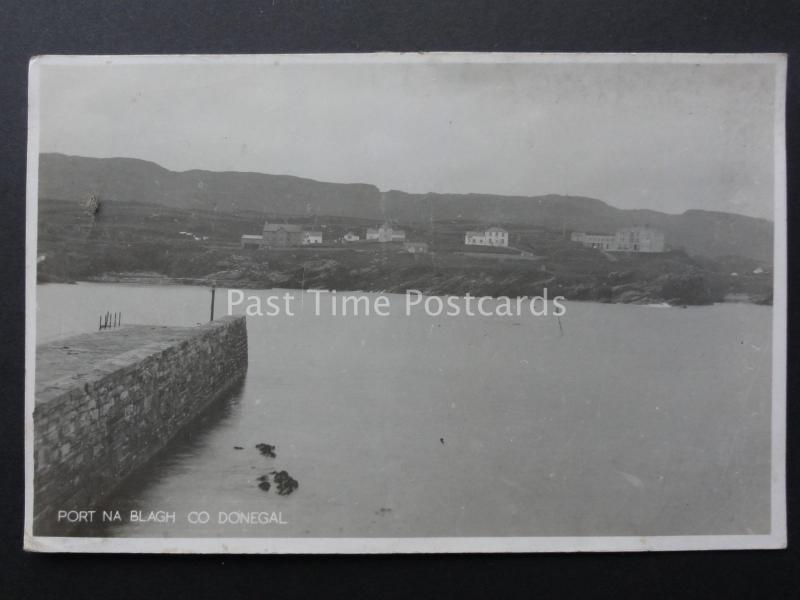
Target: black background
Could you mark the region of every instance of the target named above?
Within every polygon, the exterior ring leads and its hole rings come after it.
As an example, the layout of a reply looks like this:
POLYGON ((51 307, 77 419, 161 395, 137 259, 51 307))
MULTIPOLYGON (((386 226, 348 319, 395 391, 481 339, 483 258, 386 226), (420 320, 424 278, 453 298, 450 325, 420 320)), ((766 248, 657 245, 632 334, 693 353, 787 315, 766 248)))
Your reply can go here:
POLYGON ((797 550, 798 415, 794 394, 798 381, 796 338, 797 320, 791 312, 796 289, 790 276, 788 438, 789 550, 615 554, 340 556, 217 556, 43 555, 22 552, 24 396, 24 252, 27 62, 36 54, 248 53, 415 51, 706 52, 788 52, 787 142, 789 199, 789 273, 799 258, 794 238, 799 212, 792 204, 798 184, 798 114, 800 43, 800 2, 763 1, 715 2, 556 0, 535 2, 297 1, 228 2, 161 0, 42 2, 0 0, 0 199, 0 366, 0 465, 0 596, 11 598, 78 598, 313 597, 599 597, 800 597, 800 555, 797 550))

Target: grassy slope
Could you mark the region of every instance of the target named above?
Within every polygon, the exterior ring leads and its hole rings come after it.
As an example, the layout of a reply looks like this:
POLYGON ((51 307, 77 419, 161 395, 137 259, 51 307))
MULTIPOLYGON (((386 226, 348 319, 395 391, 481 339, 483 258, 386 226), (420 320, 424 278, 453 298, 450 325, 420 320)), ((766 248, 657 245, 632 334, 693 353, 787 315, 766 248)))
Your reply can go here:
MULTIPOLYGON (((533 260, 509 260, 509 250, 463 247, 463 232, 476 225, 469 222, 440 222, 406 230, 409 238, 430 242, 433 253, 416 257, 403 251, 401 244, 357 243, 266 251, 242 251, 237 241, 242 234, 259 232, 264 215, 245 212, 237 214, 121 202, 103 203, 95 214, 75 202, 45 200, 40 201, 39 254, 45 257, 39 266, 39 281, 67 281, 103 277, 113 280, 123 273, 149 273, 192 282, 215 282, 238 287, 313 287, 326 289, 403 292, 415 288, 427 293, 524 296, 539 295, 547 288, 551 296, 560 294, 572 299, 612 302, 670 302, 680 304, 699 304, 722 300, 726 294, 742 294, 754 301, 768 301, 772 292, 770 273, 754 274, 759 262, 732 257, 715 261, 691 257, 679 251, 656 255, 608 255, 567 242, 562 233, 542 228, 510 226, 512 245, 531 254, 533 260)), ((349 230, 374 225, 374 221, 343 218, 292 219, 323 230, 327 239, 334 239, 349 230)))

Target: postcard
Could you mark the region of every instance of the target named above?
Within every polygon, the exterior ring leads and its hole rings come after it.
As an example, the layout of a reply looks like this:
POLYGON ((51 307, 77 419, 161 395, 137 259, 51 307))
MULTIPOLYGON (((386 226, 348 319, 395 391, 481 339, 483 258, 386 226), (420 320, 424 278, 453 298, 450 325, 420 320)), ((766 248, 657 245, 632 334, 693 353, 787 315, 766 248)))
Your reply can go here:
POLYGON ((551 552, 785 548, 786 542, 785 465, 786 391, 786 187, 784 123, 786 56, 773 54, 628 54, 382 53, 305 55, 39 56, 30 62, 26 283, 26 550, 48 552, 268 553, 551 552))

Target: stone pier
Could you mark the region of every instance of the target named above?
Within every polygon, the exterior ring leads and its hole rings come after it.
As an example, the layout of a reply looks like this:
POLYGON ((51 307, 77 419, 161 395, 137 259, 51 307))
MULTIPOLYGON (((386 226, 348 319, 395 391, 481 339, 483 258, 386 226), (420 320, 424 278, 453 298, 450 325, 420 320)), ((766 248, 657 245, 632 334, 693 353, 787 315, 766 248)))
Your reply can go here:
POLYGON ((44 536, 61 529, 56 522, 58 510, 94 510, 125 478, 143 465, 210 404, 242 380, 247 370, 247 335, 244 317, 228 317, 195 327, 186 328, 134 325, 54 341, 37 348, 34 423, 34 534, 44 536))

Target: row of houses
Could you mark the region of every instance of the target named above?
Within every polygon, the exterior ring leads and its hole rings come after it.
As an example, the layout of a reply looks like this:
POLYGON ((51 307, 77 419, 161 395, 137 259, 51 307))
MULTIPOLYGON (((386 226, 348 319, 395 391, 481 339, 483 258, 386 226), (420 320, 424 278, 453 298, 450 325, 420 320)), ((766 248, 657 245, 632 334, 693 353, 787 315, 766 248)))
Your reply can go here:
POLYGON ((404 230, 399 229, 395 229, 387 223, 383 223, 379 228, 368 228, 366 231, 366 241, 377 241, 382 243, 391 242, 406 242, 406 234, 404 230))
MULTIPOLYGON (((468 231, 465 235, 465 245, 500 246, 508 247, 508 232, 500 227, 491 227, 484 231, 468 231)), ((367 228, 365 240, 369 241, 386 242, 406 242, 406 234, 404 230, 399 229, 395 229, 386 222, 378 228, 367 228)), ((343 241, 348 242, 360 241, 360 237, 353 232, 349 232, 343 237, 343 241)), ((422 242, 412 242, 415 244, 425 244, 422 242)))
POLYGON ((499 227, 491 227, 483 231, 466 231, 464 245, 490 246, 501 247, 508 247, 509 239, 508 231, 499 227))
MULTIPOLYGON (((580 243, 585 246, 612 252, 626 252, 659 253, 666 251, 665 238, 663 232, 649 227, 631 227, 621 229, 613 234, 594 234, 582 232, 572 232, 571 241, 580 243)), ((509 243, 509 232, 500 227, 491 227, 483 231, 469 231, 465 233, 465 245, 508 247, 509 243)))
POLYGON ((278 224, 266 222, 263 227, 261 235, 241 235, 241 247, 244 249, 256 249, 264 247, 284 247, 321 244, 323 240, 322 232, 303 230, 302 226, 290 224, 278 224))
POLYGON ((571 241, 579 243, 586 247, 596 248, 604 251, 615 252, 659 253, 665 252, 666 246, 663 232, 649 227, 631 227, 621 229, 613 234, 594 234, 582 232, 571 232, 571 241))
MULTIPOLYGON (((266 222, 263 227, 261 235, 253 235, 247 234, 241 236, 241 248, 246 249, 256 249, 266 247, 287 247, 323 244, 323 232, 304 230, 301 225, 280 223, 272 223, 266 222)), ((367 228, 365 237, 366 241, 389 242, 406 242, 406 234, 404 230, 396 229, 385 223, 378 228, 367 228)), ((361 236, 351 230, 340 239, 344 242, 356 242, 361 240, 361 236)))
MULTIPOLYGON (((314 231, 304 230, 301 225, 280 223, 272 223, 266 222, 263 227, 261 235, 246 234, 241 236, 241 248, 246 249, 256 249, 264 247, 286 247, 323 244, 323 235, 321 231, 314 231)), ((423 242, 407 242, 405 230, 396 229, 387 223, 383 223, 379 228, 367 228, 365 234, 365 241, 384 243, 394 242, 406 244, 409 251, 413 253, 427 252, 427 244, 423 242)), ((465 245, 497 246, 508 247, 508 231, 498 227, 491 227, 484 231, 468 231, 465 235, 465 245)), ((361 236, 353 231, 348 231, 339 241, 348 243, 361 241, 361 236)))
MULTIPOLYGON (((664 233, 649 227, 630 227, 619 230, 613 234, 597 234, 582 232, 572 232, 570 240, 584 246, 611 252, 628 252, 659 253, 665 251, 664 233)), ((266 247, 283 247, 317 245, 323 243, 323 235, 321 231, 304 230, 301 225, 273 223, 265 222, 261 235, 242 235, 241 240, 241 247, 245 249, 254 249, 266 247)), ((414 253, 428 252, 428 245, 423 242, 407 242, 405 230, 393 228, 388 222, 377 228, 366 228, 365 241, 384 243, 393 242, 404 243, 407 251, 414 253)), ((509 247, 509 232, 501 227, 494 226, 481 231, 466 231, 463 244, 476 246, 509 247)), ((347 243, 360 241, 362 236, 350 230, 339 240, 347 243)))

